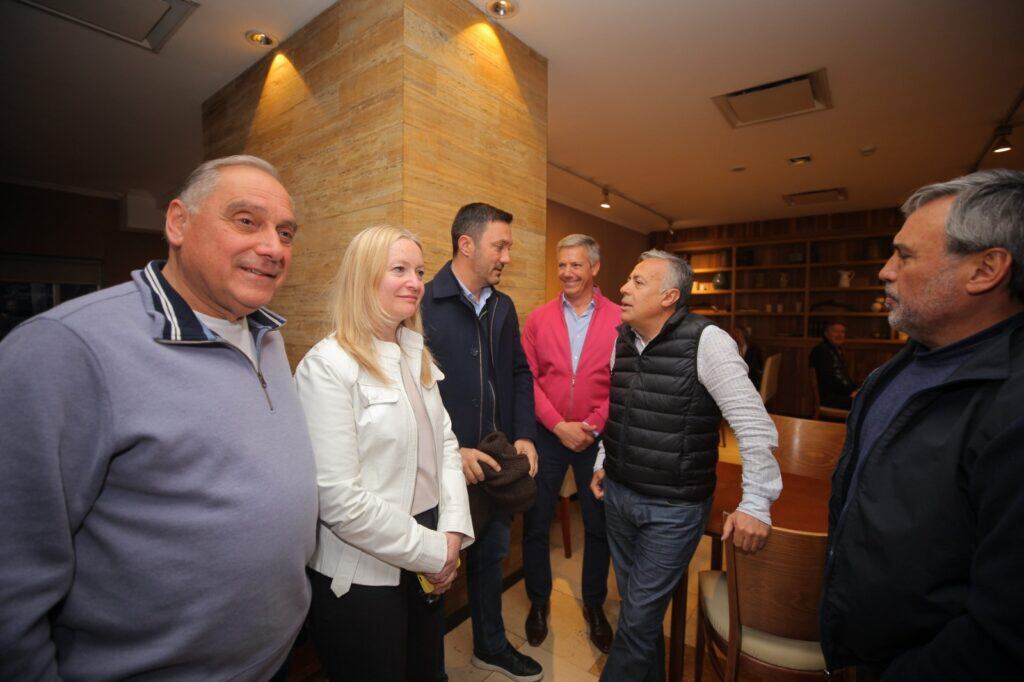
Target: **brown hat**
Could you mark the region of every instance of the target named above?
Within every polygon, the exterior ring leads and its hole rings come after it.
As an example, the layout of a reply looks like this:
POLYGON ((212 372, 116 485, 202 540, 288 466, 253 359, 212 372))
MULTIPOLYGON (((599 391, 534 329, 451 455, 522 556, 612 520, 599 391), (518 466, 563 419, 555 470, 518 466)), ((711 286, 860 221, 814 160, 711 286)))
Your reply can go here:
POLYGON ((485 437, 478 445, 477 449, 493 457, 501 467, 501 471, 496 471, 489 466, 483 465, 484 482, 469 486, 471 513, 475 535, 479 536, 495 512, 512 513, 526 511, 533 505, 536 495, 536 483, 529 474, 530 464, 526 456, 518 452, 502 432, 493 432, 485 437))

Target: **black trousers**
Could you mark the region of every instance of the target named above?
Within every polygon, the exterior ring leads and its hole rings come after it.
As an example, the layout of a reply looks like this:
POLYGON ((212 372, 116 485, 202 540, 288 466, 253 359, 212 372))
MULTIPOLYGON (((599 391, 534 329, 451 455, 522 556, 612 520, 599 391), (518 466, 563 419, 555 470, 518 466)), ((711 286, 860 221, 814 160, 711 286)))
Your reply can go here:
MULTIPOLYGON (((354 584, 344 596, 338 597, 329 589, 333 579, 307 568, 312 587, 312 600, 309 622, 312 638, 325 673, 332 682, 399 681, 434 681, 440 679, 445 626, 444 599, 429 605, 424 599, 415 574, 402 570, 399 586, 366 586, 354 584)), ((435 508, 416 517, 422 526, 436 527, 437 512, 435 508)))

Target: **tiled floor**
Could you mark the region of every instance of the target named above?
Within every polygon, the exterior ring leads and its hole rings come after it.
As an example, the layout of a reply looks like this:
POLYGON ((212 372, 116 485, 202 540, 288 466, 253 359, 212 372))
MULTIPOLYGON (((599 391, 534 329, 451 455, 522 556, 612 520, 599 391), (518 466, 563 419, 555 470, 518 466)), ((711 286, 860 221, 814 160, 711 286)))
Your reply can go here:
MULTIPOLYGON (((545 681, 564 682, 593 681, 598 678, 607 657, 590 644, 582 612, 580 576, 581 571, 583 530, 578 503, 571 504, 572 520, 573 555, 571 559, 564 558, 560 528, 556 522, 552 527, 551 540, 552 571, 554 580, 548 636, 538 649, 525 642, 524 623, 530 604, 521 581, 506 591, 503 600, 503 615, 510 642, 520 650, 539 661, 545 667, 545 681)), ((466 620, 446 636, 445 645, 447 669, 451 682, 501 681, 508 679, 499 673, 491 673, 474 668, 471 663, 472 647, 471 623, 466 620)), ((693 675, 693 647, 695 639, 696 589, 697 571, 709 567, 710 541, 704 537, 691 564, 687 609, 685 679, 690 680, 693 675)), ((618 619, 619 597, 613 574, 610 574, 606 613, 614 628, 618 619)), ((666 613, 664 632, 668 635, 670 613, 666 613)), ((706 673, 704 679, 713 680, 713 676, 706 673)))

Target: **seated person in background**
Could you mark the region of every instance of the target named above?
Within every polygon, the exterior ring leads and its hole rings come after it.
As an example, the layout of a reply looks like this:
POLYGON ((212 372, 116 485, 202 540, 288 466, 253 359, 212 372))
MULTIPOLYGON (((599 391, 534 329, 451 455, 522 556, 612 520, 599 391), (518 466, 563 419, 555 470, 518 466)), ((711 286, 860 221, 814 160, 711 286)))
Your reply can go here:
POLYGON ((313 347, 299 364, 294 378, 308 423, 316 463, 320 505, 317 546, 309 565, 313 596, 309 620, 315 646, 330 680, 435 680, 441 678, 445 619, 443 602, 434 597, 447 590, 454 579, 460 550, 474 538, 461 455, 438 389, 439 373, 421 335, 420 302, 424 293, 422 248, 417 238, 404 229, 380 225, 360 232, 348 246, 340 266, 332 306, 336 331, 313 347), (416 573, 421 573, 433 588, 429 597, 421 588, 416 573))
POLYGON ((753 344, 751 331, 749 327, 742 325, 737 325, 732 329, 731 334, 735 341, 740 355, 748 367, 748 375, 755 388, 759 389, 764 370, 764 362, 763 353, 760 347, 753 344))
POLYGON ((842 348, 846 337, 846 326, 840 322, 828 322, 825 328, 822 341, 811 351, 809 365, 816 370, 821 406, 850 410, 852 398, 857 389, 857 384, 849 377, 842 348))

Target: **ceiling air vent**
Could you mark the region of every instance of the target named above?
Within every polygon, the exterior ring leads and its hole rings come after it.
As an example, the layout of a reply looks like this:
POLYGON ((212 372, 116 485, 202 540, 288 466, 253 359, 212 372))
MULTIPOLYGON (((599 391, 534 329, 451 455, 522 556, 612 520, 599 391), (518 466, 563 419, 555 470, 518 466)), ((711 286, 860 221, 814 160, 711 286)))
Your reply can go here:
POLYGON ((193 0, 19 0, 21 3, 107 35, 157 53, 199 4, 193 0))
POLYGON ((741 127, 832 108, 825 68, 813 72, 747 88, 711 98, 732 127, 741 127))
POLYGON ((805 205, 843 201, 847 200, 847 192, 846 188, 832 188, 828 189, 809 191, 782 195, 782 197, 786 204, 790 206, 801 206, 805 205))

